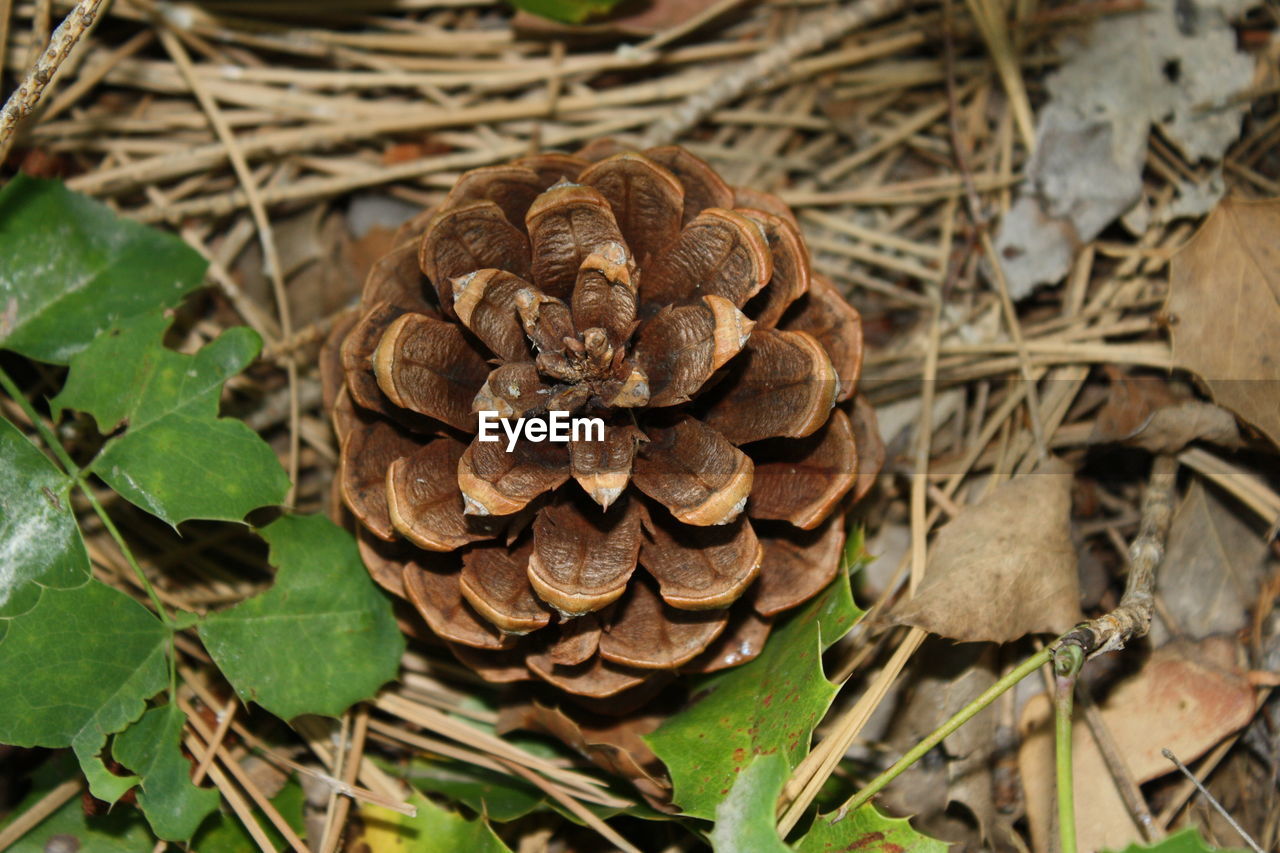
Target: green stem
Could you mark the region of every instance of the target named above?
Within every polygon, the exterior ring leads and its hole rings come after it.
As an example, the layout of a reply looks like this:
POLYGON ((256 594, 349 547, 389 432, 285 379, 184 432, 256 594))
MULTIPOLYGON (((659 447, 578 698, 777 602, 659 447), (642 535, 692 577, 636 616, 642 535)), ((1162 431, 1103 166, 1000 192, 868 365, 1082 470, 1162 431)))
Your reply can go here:
POLYGON ((894 764, 843 805, 838 812, 840 817, 862 806, 904 771, 973 717, 992 703, 1002 694, 1049 661, 1053 654, 1051 647, 1046 647, 1029 658, 1007 674, 944 723, 940 727, 905 754, 894 764))
POLYGON ((177 656, 176 639, 177 627, 165 608, 154 587, 136 559, 114 522, 83 479, 78 479, 78 484, 106 529, 118 547, 150 599, 159 617, 170 633, 169 676, 171 697, 176 693, 176 662, 177 656))
POLYGON ((169 616, 153 586, 134 556, 115 524, 91 490, 86 482, 82 480, 78 484, 107 530, 123 554, 126 560, 151 600, 161 619, 171 630, 175 630, 173 621, 169 616))
POLYGON ((1076 826, 1074 804, 1073 771, 1073 695, 1077 679, 1084 662, 1084 652, 1078 644, 1066 643, 1057 649, 1054 656, 1055 682, 1055 757, 1060 853, 1076 853, 1076 826))
POLYGON ((80 471, 52 430, 44 421, 8 374, 0 367, 0 385, 25 413, 45 443, 69 476, 76 477, 80 471))

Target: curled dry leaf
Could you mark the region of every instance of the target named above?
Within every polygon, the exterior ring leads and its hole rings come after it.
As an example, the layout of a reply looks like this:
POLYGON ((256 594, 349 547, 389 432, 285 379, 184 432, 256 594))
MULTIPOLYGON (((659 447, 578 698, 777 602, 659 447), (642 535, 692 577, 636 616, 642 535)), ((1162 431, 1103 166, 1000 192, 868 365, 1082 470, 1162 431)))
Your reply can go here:
POLYGON ((1229 199, 1221 202, 1193 238, 1173 257, 1170 270, 1170 290, 1166 308, 1170 316, 1173 353, 1177 363, 1194 373, 1204 382, 1215 401, 1258 429, 1274 443, 1280 446, 1280 359, 1274 343, 1280 339, 1280 240, 1280 200, 1254 202, 1229 199))
POLYGON ((1229 411, 1207 402, 1190 398, 1185 390, 1159 376, 1127 376, 1113 365, 1105 368, 1111 381, 1108 397, 1095 422, 1090 438, 1091 443, 1121 442, 1156 453, 1176 453, 1192 442, 1201 440, 1227 447, 1239 447, 1242 443, 1235 416, 1229 411))
MULTIPOLYGON (((1160 751, 1167 748, 1187 764, 1248 723, 1255 711, 1254 690, 1235 664, 1236 642, 1219 636, 1196 644, 1173 643, 1155 651, 1140 671, 1121 681, 1099 705, 1102 716, 1135 781, 1141 784, 1176 770, 1160 751)), ((1089 817, 1077 821, 1080 850, 1122 849, 1132 842, 1141 843, 1141 834, 1127 812, 1086 723, 1078 713, 1073 728, 1074 789, 1077 815, 1089 817)), ((1025 705, 1019 725, 1023 738, 1018 757, 1035 851, 1048 851, 1054 842, 1050 824, 1055 801, 1052 710, 1049 698, 1041 693, 1025 705)))
POLYGON ((939 531, 929 559, 926 576, 915 596, 895 608, 890 617, 897 623, 911 625, 963 642, 975 641, 1010 642, 1030 633, 1064 631, 1079 620, 1077 561, 1069 530, 1071 470, 1062 462, 1053 458, 1033 473, 1000 485, 982 501, 966 508, 939 531))

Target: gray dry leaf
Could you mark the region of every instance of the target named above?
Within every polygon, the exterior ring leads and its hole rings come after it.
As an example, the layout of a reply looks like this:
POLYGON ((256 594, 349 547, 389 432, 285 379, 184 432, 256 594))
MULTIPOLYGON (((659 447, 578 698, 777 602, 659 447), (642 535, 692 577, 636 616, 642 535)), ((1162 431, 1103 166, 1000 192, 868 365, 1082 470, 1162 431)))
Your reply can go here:
MULTIPOLYGON (((1265 539, 1257 533, 1213 491, 1195 481, 1173 517, 1166 553, 1157 582, 1159 593, 1167 611, 1185 635, 1197 639, 1218 633, 1229 633, 1245 627, 1248 621, 1246 609, 1255 599, 1268 551, 1265 539)), ((1169 635, 1159 618, 1152 625, 1152 642, 1160 646, 1169 635)))
POLYGON ((1194 441, 1203 440, 1225 447, 1234 448, 1242 446, 1242 442, 1234 414, 1220 407, 1200 400, 1187 400, 1182 402, 1156 409, 1140 427, 1124 442, 1156 453, 1176 453, 1194 441))
POLYGON ((912 625, 957 641, 1011 642, 1029 633, 1061 633, 1080 619, 1076 553, 1070 537, 1072 472, 1066 464, 1053 458, 1035 472, 1000 485, 980 503, 966 507, 938 533, 929 558, 926 575, 914 597, 899 604, 889 616, 895 623, 912 625))
POLYGON ((1037 150, 1029 166, 1029 185, 1003 220, 995 245, 1014 300, 1028 295, 1037 285, 1057 283, 1067 273, 1075 251, 1140 200, 1148 134, 1153 124, 1192 162, 1218 159, 1237 136, 1247 103, 1229 104, 1229 98, 1251 85, 1254 62, 1236 48, 1236 36, 1227 19, 1240 6, 1239 0, 1149 0, 1143 11, 1100 18, 1077 39, 1062 39, 1061 52, 1067 61, 1045 81, 1051 98, 1038 117, 1037 150))
MULTIPOLYGON (((996 818, 990 761, 995 747, 995 731, 999 719, 994 705, 981 712, 943 742, 944 761, 939 762, 928 757, 909 768, 884 791, 883 803, 891 813, 917 815, 926 821, 917 825, 929 834, 940 834, 932 819, 951 802, 961 803, 975 816, 984 839, 990 836, 996 818)), ((902 700, 896 706, 888 736, 895 755, 905 752, 994 684, 993 647, 987 644, 954 644, 933 637, 914 659, 914 675, 905 686, 902 700)))
POLYGON ((1216 402, 1259 429, 1274 443, 1280 446, 1280 352, 1276 347, 1280 332, 1280 200, 1258 201, 1223 200, 1196 234, 1170 261, 1170 287, 1166 310, 1170 317, 1173 354, 1178 365, 1193 372, 1204 382, 1216 402))

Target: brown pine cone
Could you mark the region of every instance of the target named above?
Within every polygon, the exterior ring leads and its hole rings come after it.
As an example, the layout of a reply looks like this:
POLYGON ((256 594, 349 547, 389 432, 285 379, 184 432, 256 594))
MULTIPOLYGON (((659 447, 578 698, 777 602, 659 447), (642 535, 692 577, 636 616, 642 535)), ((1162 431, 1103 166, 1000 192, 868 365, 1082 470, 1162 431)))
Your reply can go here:
POLYGON ((579 156, 544 154, 465 173, 440 207, 410 224, 411 238, 376 264, 366 283, 358 319, 340 329, 325 361, 341 455, 339 491, 357 520, 365 563, 379 584, 412 602, 428 625, 468 665, 492 682, 539 678, 580 697, 608 698, 674 671, 707 672, 743 663, 759 653, 774 617, 817 594, 836 574, 843 535, 841 504, 868 486, 883 456, 869 410, 853 401, 863 351, 859 316, 825 278, 810 274, 808 254, 790 210, 773 196, 730 188, 709 166, 677 146, 608 155, 597 144, 579 156), (546 432, 564 418, 601 420, 603 438, 586 429, 568 443, 510 436, 481 411, 546 432))

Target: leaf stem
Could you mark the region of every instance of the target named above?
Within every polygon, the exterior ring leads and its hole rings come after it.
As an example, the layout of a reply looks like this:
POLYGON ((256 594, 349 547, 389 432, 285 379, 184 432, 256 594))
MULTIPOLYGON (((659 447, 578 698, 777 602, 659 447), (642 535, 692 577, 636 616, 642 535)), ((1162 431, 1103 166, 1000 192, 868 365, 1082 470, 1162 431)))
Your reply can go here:
POLYGON ((0 386, 19 406, 27 416, 45 443, 68 475, 73 478, 78 476, 80 471, 51 428, 45 424, 43 419, 7 373, 0 367, 0 386))
POLYGON ((121 533, 85 481, 88 471, 76 465, 53 431, 44 421, 7 372, 0 368, 0 386, 21 408, 65 471, 86 497, 128 563, 149 597, 161 621, 170 632, 169 676, 171 696, 176 693, 176 625, 168 613, 153 586, 143 571, 121 533))
POLYGON ((149 597, 163 622, 172 630, 177 630, 149 579, 143 571, 113 520, 112 520, 85 481, 79 480, 80 489, 86 496, 91 505, 122 553, 149 597))
POLYGON ((1077 846, 1073 780, 1073 695, 1077 679, 1085 659, 1084 651, 1077 645, 1066 642, 1054 651, 1055 689, 1054 703, 1055 713, 1055 757, 1060 853, 1076 853, 1077 846))
POLYGON ((170 634, 169 675, 171 696, 176 693, 176 661, 177 655, 176 640, 177 626, 165 608, 154 587, 136 559, 119 530, 84 480, 80 478, 77 482, 104 526, 123 555, 150 599, 158 615, 170 634))
POLYGON ((865 804, 904 771, 1005 692, 1051 659, 1053 654, 1052 647, 1047 646, 1012 670, 944 723, 936 730, 906 753, 897 761, 842 806, 838 811, 837 821, 865 804))

